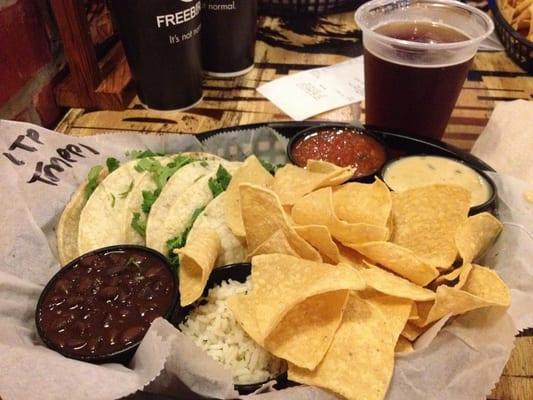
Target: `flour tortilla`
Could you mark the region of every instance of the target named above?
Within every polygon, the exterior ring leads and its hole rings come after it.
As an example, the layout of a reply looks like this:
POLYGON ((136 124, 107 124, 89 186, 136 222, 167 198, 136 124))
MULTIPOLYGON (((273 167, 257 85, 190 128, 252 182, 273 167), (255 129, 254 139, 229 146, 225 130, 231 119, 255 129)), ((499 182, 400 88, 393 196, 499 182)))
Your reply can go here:
MULTIPOLYGON (((167 193, 167 199, 173 195, 178 195, 186 187, 190 185, 200 176, 205 175, 216 170, 218 163, 219 157, 208 153, 196 152, 180 153, 180 155, 187 156, 198 159, 198 160, 184 166, 174 173, 165 186, 162 191, 172 182, 180 181, 182 185, 174 185, 174 193, 167 193)), ((134 213, 139 213, 144 217, 142 209, 143 200, 143 191, 148 191, 152 192, 157 189, 157 185, 151 173, 146 173, 133 188, 126 200, 127 215, 125 227, 125 243, 142 245, 146 244, 145 238, 136 231, 131 225, 131 220, 133 217, 134 213)), ((174 160, 178 154, 168 157, 163 163, 164 165, 174 160)), ((150 212, 153 213, 153 206, 150 212)))
MULTIPOLYGON (((109 174, 97 187, 87 202, 81 213, 78 234, 78 246, 79 254, 83 254, 96 249, 111 245, 128 244, 125 227, 130 225, 132 216, 129 211, 128 204, 130 196, 135 195, 138 191, 142 192, 151 179, 145 179, 151 176, 150 172, 139 172, 135 168, 140 160, 136 159, 128 162, 109 174)), ((153 157, 160 162, 165 163, 171 157, 153 157)))
POLYGON ((208 185, 209 179, 215 176, 219 165, 221 165, 231 174, 239 168, 241 162, 230 162, 222 160, 219 161, 208 161, 203 163, 206 167, 202 170, 194 170, 176 175, 189 166, 185 167, 173 175, 154 204, 148 217, 146 235, 146 245, 166 255, 168 254, 167 241, 173 239, 184 231, 190 222, 195 210, 206 206, 214 199, 208 185))
POLYGON ((197 236, 197 232, 208 230, 216 231, 221 243, 221 248, 220 253, 213 267, 217 267, 240 262, 244 262, 246 258, 246 253, 245 242, 235 236, 225 221, 224 214, 224 200, 226 193, 222 193, 210 202, 200 216, 196 220, 189 234, 187 244, 197 236))
MULTIPOLYGON (((58 253, 60 264, 64 266, 79 256, 78 245, 78 233, 81 213, 87 202, 85 194, 87 186, 87 181, 85 181, 72 196, 69 202, 64 209, 57 226, 56 232, 58 253)), ((107 169, 102 169, 97 179, 99 184, 108 174, 107 169)))

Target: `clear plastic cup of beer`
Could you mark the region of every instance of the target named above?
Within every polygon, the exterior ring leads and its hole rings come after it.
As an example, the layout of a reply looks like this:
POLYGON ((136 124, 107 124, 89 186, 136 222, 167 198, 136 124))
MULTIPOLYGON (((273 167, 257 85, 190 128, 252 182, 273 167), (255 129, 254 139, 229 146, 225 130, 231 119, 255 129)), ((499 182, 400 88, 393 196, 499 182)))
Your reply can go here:
POLYGON ((363 35, 365 78, 365 121, 368 126, 422 138, 441 139, 480 44, 495 29, 492 20, 486 13, 476 8, 454 0, 373 0, 361 6, 355 13, 355 20, 363 35))

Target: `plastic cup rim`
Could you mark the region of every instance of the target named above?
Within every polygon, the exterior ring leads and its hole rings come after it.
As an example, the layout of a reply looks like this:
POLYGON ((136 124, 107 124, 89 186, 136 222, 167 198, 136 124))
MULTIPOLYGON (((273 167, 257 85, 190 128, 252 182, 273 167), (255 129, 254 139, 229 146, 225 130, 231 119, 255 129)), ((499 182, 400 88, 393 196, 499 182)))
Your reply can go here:
POLYGON ((494 31, 494 24, 491 18, 484 12, 470 5, 454 0, 371 0, 358 8, 354 15, 355 22, 364 34, 368 34, 382 42, 389 44, 416 50, 446 50, 470 47, 474 45, 478 46, 480 42, 489 36, 494 31), (445 43, 428 43, 416 42, 400 39, 392 38, 379 33, 359 22, 360 16, 371 9, 382 6, 400 2, 404 2, 410 4, 420 4, 425 3, 452 6, 468 11, 477 16, 486 23, 487 27, 486 31, 480 36, 459 42, 445 43))

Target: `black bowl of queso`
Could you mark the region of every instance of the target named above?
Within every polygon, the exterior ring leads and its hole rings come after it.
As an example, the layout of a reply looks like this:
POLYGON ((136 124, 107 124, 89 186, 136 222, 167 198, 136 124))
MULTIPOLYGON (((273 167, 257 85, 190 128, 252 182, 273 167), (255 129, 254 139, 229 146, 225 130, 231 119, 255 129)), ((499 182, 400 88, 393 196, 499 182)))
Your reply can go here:
POLYGON ((308 160, 323 160, 342 167, 352 166, 356 169, 352 179, 359 181, 368 181, 373 180, 374 175, 381 169, 387 159, 386 149, 382 141, 372 134, 363 129, 348 125, 327 124, 309 128, 297 133, 288 143, 287 152, 289 160, 294 164, 301 167, 305 167, 308 160))
POLYGON ((87 362, 98 363, 116 362, 125 364, 129 362, 154 319, 161 316, 170 319, 178 299, 176 274, 173 268, 162 254, 146 247, 131 245, 118 245, 104 248, 90 252, 72 261, 59 271, 44 288, 37 305, 35 319, 38 332, 43 342, 50 348, 67 357, 87 362))

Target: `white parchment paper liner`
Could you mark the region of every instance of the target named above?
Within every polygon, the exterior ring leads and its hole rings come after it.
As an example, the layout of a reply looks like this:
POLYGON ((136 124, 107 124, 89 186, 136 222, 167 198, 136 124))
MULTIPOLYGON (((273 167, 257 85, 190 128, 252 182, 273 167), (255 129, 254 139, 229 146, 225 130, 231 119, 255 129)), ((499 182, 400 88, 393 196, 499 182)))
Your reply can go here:
MULTIPOLYGON (((57 270, 54 230, 58 217, 71 194, 85 177, 89 168, 111 156, 122 158, 126 150, 148 147, 155 151, 171 152, 200 149, 201 145, 192 135, 154 136, 127 133, 80 137, 70 137, 28 124, 0 120, 0 181, 3 204, 0 210, 0 394, 3 400, 39 398, 43 400, 59 398, 105 400, 120 398, 143 388, 147 391, 191 399, 194 392, 210 397, 231 398, 236 396, 231 383, 231 375, 192 344, 190 340, 162 319, 155 320, 129 368, 115 364, 98 366, 66 359, 43 346, 36 334, 34 323, 34 309, 43 286, 57 270), (69 145, 81 149, 81 157, 71 156, 69 166, 52 170, 56 179, 51 185, 40 182, 29 183, 39 162, 50 163, 50 158, 58 156, 69 145), (13 145, 20 136, 25 149, 13 145), (17 166, 6 154, 21 164, 17 166)), ((387 399, 484 399, 498 379, 509 356, 517 330, 533 325, 533 208, 521 198, 525 183, 499 174, 496 179, 501 198, 500 216, 505 224, 505 231, 486 259, 487 264, 495 268, 511 287, 514 302, 508 311, 495 309, 475 311, 455 319, 414 352, 398 358, 387 399)), ((247 396, 261 399, 333 399, 334 395, 316 388, 300 386, 280 391, 247 396)), ((206 146, 209 150, 225 148, 224 135, 210 138, 206 146)), ((249 148, 273 163, 280 162, 266 153, 248 141, 249 148)), ((228 140, 251 140, 255 136, 229 132, 228 140)), ((261 132, 259 136, 263 142, 265 133, 261 132)))

